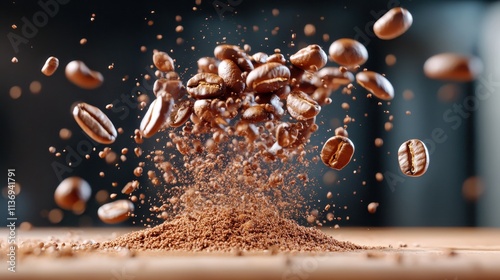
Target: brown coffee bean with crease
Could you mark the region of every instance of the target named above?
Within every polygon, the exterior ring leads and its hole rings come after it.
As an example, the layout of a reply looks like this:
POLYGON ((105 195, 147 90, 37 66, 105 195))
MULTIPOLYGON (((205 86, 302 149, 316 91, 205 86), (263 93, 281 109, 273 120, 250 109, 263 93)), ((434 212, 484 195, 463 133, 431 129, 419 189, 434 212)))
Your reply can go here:
POLYGON ((313 118, 318 115, 322 107, 308 95, 301 91, 297 90, 293 90, 288 96, 286 102, 287 109, 292 117, 298 120, 305 120, 313 118))
POLYGON ((293 144, 297 139, 298 135, 298 131, 296 127, 289 123, 282 123, 276 127, 276 131, 275 136, 278 144, 282 147, 287 147, 293 144))
POLYGON ((262 104, 257 104, 259 105, 255 105, 251 106, 244 111, 241 117, 241 119, 250 123, 254 123, 263 122, 269 121, 273 119, 273 115, 266 109, 266 105, 262 104))
POLYGON ((168 125, 172 127, 178 127, 184 124, 190 117, 193 112, 193 103, 189 100, 185 100, 177 104, 175 104, 172 111, 169 116, 167 120, 168 125))
POLYGON ((364 45, 357 41, 352 39, 346 38, 342 38, 337 40, 332 43, 329 49, 329 54, 331 59, 335 62, 343 66, 352 67, 364 64, 368 58, 368 54, 367 50, 364 45))
POLYGON ((363 71, 356 74, 356 79, 357 83, 380 99, 385 100, 390 100, 394 98, 394 90, 392 84, 382 75, 372 71, 363 71))
POLYGON ((155 51, 153 55, 153 62, 154 64, 160 71, 165 72, 174 71, 175 68, 173 59, 166 53, 161 51, 155 51))
POLYGON ((225 87, 224 80, 219 76, 215 74, 209 73, 199 73, 188 80, 187 85, 187 91, 193 98, 198 99, 216 98, 224 94, 225 87))
POLYGON ((326 64, 327 60, 327 56, 323 49, 319 45, 313 44, 299 50, 297 53, 290 56, 290 62, 294 65, 304 70, 309 71, 315 72, 322 68, 326 64))
POLYGON ((65 69, 65 74, 68 80, 77 86, 84 89, 94 89, 102 85, 104 79, 101 73, 96 71, 91 70, 86 66, 84 62, 76 60, 68 63, 65 69))
POLYGON ((242 77, 242 73, 238 65, 231 60, 227 59, 221 61, 218 68, 218 74, 224 81, 228 90, 237 94, 242 93, 246 85, 242 77))
POLYGON ((85 133, 91 137, 95 141, 102 144, 110 144, 114 142, 117 136, 117 132, 113 124, 105 114, 98 108, 93 106, 86 103, 78 103, 73 109, 73 115, 76 121, 85 133))
POLYGON ((334 136, 327 140, 324 145, 321 151, 320 156, 323 163, 331 168, 338 170, 343 169, 350 161, 354 153, 355 148, 352 142, 349 138, 342 136, 334 136))
POLYGON ((163 93, 159 93, 157 97, 150 105, 140 124, 140 130, 142 135, 146 138, 152 137, 153 135, 157 133, 165 123, 172 109, 173 105, 173 100, 171 95, 163 93))
POLYGON ((400 168, 403 174, 413 177, 417 177, 423 175, 427 171, 429 163, 429 154, 427 148, 423 142, 417 139, 411 139, 404 142, 400 147, 398 151, 398 160, 400 168))
POLYGON ((259 93, 266 93, 275 91, 279 89, 288 84, 290 77, 290 70, 285 66, 279 63, 274 62, 270 62, 262 65, 256 68, 249 73, 246 80, 247 87, 259 93))
POLYGON ((86 203, 90 197, 92 192, 91 188, 87 181, 77 176, 73 176, 65 179, 59 184, 54 193, 54 199, 57 205, 63 209, 68 210, 77 210, 78 212, 82 210, 76 208, 85 208, 86 203))
POLYGON ((52 56, 48 58, 45 63, 41 70, 41 71, 44 75, 49 76, 53 75, 57 69, 59 65, 59 60, 55 57, 52 56))
POLYGON ((129 215, 134 211, 134 206, 132 202, 123 198, 122 200, 119 200, 105 204, 100 207, 97 212, 99 218, 105 223, 110 224, 114 224, 122 222, 128 219, 129 215))

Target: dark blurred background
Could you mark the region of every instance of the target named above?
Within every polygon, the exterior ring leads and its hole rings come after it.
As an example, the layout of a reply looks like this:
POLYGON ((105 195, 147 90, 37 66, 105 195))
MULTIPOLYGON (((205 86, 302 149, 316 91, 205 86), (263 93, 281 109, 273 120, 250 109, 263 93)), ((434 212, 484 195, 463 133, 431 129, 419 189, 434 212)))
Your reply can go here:
MULTIPOLYGON (((260 51, 271 53, 277 47, 288 56, 307 44, 317 43, 327 51, 333 41, 342 37, 356 38, 368 48, 370 58, 363 67, 385 74, 394 86, 396 95, 393 101, 378 106, 376 99, 365 99, 366 91, 359 87, 349 96, 336 92, 332 95, 333 103, 322 110, 319 121, 324 123, 311 143, 318 146, 333 134, 333 129, 341 124, 346 114, 355 119, 348 127, 349 135, 356 146, 355 161, 339 172, 330 170, 320 163, 310 169, 317 182, 312 207, 323 208, 326 203, 335 203, 335 214, 343 219, 327 225, 354 226, 500 226, 500 161, 498 118, 500 101, 500 73, 496 67, 500 62, 498 31, 500 27, 500 5, 493 1, 298 1, 202 0, 200 5, 194 1, 111 1, 42 0, 38 1, 2 1, 0 8, 0 123, 1 127, 0 160, 1 175, 0 219, 5 220, 7 213, 6 189, 8 168, 15 168, 20 191, 16 200, 18 218, 35 226, 102 226, 95 212, 111 193, 119 193, 125 183, 135 178, 132 173, 138 161, 131 151, 135 144, 129 136, 138 125, 142 114, 133 103, 138 90, 151 96, 150 82, 144 80, 144 75, 154 73, 150 70, 152 49, 167 51, 176 59, 182 79, 186 82, 195 72, 198 57, 213 55, 213 49, 218 43, 251 44, 252 53, 260 51), (124 133, 111 147, 119 154, 122 147, 130 147, 126 162, 108 165, 96 155, 104 145, 98 145, 88 161, 82 157, 90 142, 73 119, 70 109, 75 101, 84 101, 103 109, 112 102, 117 110, 105 111, 117 128, 122 126, 124 133), (441 52, 456 52, 480 56, 486 68, 479 79, 472 83, 452 83, 430 80, 423 75, 422 66, 427 58, 441 52), (60 180, 70 176, 81 176, 89 182, 94 191, 83 215, 58 210, 52 195, 60 180), (398 169, 397 150, 402 142, 411 138, 424 139, 430 151, 431 162, 428 172, 420 178, 405 177, 398 169), (405 7, 412 13, 414 21, 408 32, 394 40, 382 41, 372 34, 372 23, 386 11, 395 6, 405 7), (64 70, 66 64, 76 58, 104 75, 106 81, 100 88, 90 91, 78 88, 65 79, 64 70), (39 71, 50 55, 60 58, 60 69, 50 78, 39 71), (367 204, 377 201, 380 205, 375 214, 368 214, 367 204), (63 127, 73 132, 70 139, 62 140, 59 135, 63 127), (314 36, 305 36, 305 24, 315 25, 314 36), (65 153, 59 158, 48 152, 50 145, 65 153), (387 131, 383 128, 392 115, 393 130, 387 131), (397 58, 394 66, 386 62, 388 54, 397 58), (374 138, 383 138, 383 147, 375 147, 374 138), (225 10, 215 8, 219 3, 229 3, 225 10), (52 5, 49 15, 43 8, 48 2, 52 5), (350 110, 341 109, 342 102, 350 103, 350 110), (24 27, 27 21, 38 25, 34 28, 24 27), (376 180, 376 172, 384 175, 383 181, 376 180), (328 191, 335 195, 331 200, 325 198, 328 191), (74 163, 70 168, 64 163, 68 159, 74 163), (174 31, 179 24, 184 28, 182 32, 174 31), (87 38, 87 44, 80 45, 81 38, 87 38), (148 47, 146 52, 140 52, 141 45, 148 47), (175 21, 178 14, 183 18, 180 22, 175 21), (112 182, 118 182, 118 187, 112 188, 112 182), (19 63, 10 62, 15 56, 19 63)), ((124 225, 143 224, 139 220, 130 219, 124 225)), ((138 212, 147 212, 147 206, 139 206, 138 212)), ((141 184, 146 188, 149 183, 145 178, 141 184)), ((144 149, 155 148, 152 141, 144 149)))

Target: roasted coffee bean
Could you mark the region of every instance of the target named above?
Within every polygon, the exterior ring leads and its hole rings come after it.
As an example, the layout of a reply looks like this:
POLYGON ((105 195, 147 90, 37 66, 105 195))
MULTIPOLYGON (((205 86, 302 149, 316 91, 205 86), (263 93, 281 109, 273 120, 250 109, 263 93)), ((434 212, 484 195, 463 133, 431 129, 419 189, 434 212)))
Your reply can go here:
POLYGON ((364 45, 355 40, 347 38, 343 38, 337 40, 332 43, 329 49, 329 54, 331 59, 335 62, 343 66, 352 67, 363 64, 367 61, 368 57, 368 53, 364 45))
POLYGON ((301 91, 295 90, 288 95, 286 102, 287 109, 292 117, 298 120, 305 120, 313 118, 320 113, 321 108, 317 102, 313 100, 310 96, 301 91))
POLYGON ((175 104, 172 111, 169 116, 167 120, 169 126, 174 127, 178 127, 184 124, 190 117, 193 112, 193 103, 189 100, 185 100, 177 104, 175 104))
POLYGON ((354 153, 354 146, 352 142, 349 138, 342 136, 334 136, 327 140, 324 145, 321 151, 320 157, 324 164, 334 169, 339 170, 343 169, 350 161, 354 153))
POLYGON ((327 60, 327 56, 323 49, 319 45, 313 44, 300 50, 296 53, 290 56, 290 62, 294 65, 304 70, 309 71, 315 72, 322 68, 326 64, 327 60))
POLYGON ((289 81, 290 77, 290 72, 288 68, 279 63, 274 62, 270 62, 262 65, 256 68, 249 73, 246 80, 247 87, 259 93, 266 93, 275 91, 281 88, 286 85, 289 81))
POLYGON ((194 106, 193 107, 195 115, 202 121, 210 122, 211 121, 215 118, 217 112, 213 110, 212 111, 211 100, 207 99, 199 99, 194 102, 194 106))
POLYGON ((393 39, 401 35, 407 31, 411 27, 413 20, 411 13, 407 10, 403 8, 399 7, 395 7, 390 10, 381 17, 375 22, 373 26, 373 30, 376 36, 381 39, 388 40, 393 39))
POLYGON ((252 59, 254 62, 254 66, 257 67, 267 62, 268 56, 266 53, 262 52, 258 52, 252 55, 252 59))
POLYGON ((408 176, 417 177, 423 175, 427 170, 429 163, 429 154, 427 148, 423 142, 417 139, 411 139, 404 142, 400 147, 398 151, 398 159, 400 168, 403 173, 408 176))
POLYGON ((215 98, 220 96, 224 93, 225 87, 224 80, 219 76, 215 74, 209 73, 199 73, 188 80, 187 85, 187 91, 192 97, 196 99, 200 99, 215 98))
POLYGON ((90 197, 92 192, 91 188, 87 181, 77 176, 73 176, 65 179, 59 184, 54 193, 54 198, 57 205, 63 209, 68 210, 73 210, 79 212, 85 209, 86 203, 90 197))
POLYGON ((246 109, 243 113, 241 117, 241 119, 250 123, 254 123, 263 122, 269 121, 273 119, 273 115, 266 109, 266 105, 262 104, 257 104, 259 105, 254 105, 246 109))
POLYGON ((117 136, 117 132, 114 126, 107 116, 99 109, 93 106, 86 103, 78 103, 73 109, 73 115, 76 121, 85 133, 91 137, 95 141, 102 144, 110 144, 114 142, 117 136))
POLYGON ((164 72, 164 77, 165 79, 175 81, 180 80, 180 77, 178 73, 174 71, 170 71, 165 73, 164 72))
POLYGON ((122 222, 128 219, 129 215, 134 211, 134 206, 132 202, 126 199, 122 199, 102 205, 98 210, 97 213, 101 221, 108 224, 114 224, 122 222))
POLYGON ((335 90, 341 85, 346 85, 354 81, 354 75, 350 72, 346 71, 344 72, 340 71, 340 69, 336 67, 325 67, 318 71, 315 76, 314 83, 317 87, 324 87, 329 88, 335 90))
POLYGON ((214 56, 221 61, 225 59, 229 59, 235 62, 239 58, 243 57, 243 50, 237 46, 233 45, 224 44, 222 45, 218 45, 214 50, 214 56))
POLYGON ((123 188, 121 192, 124 194, 130 194, 134 191, 139 187, 139 182, 137 180, 133 180, 135 181, 128 182, 123 188))
POLYGON ((267 63, 273 63, 271 62, 279 63, 283 65, 287 64, 286 63, 286 59, 284 55, 280 53, 276 53, 271 55, 267 58, 267 63))
POLYGON ((221 61, 218 68, 218 74, 224 81, 228 90, 237 94, 242 93, 246 85, 242 77, 242 73, 238 65, 231 60, 227 59, 221 61))
POLYGON ((140 129, 142 136, 147 138, 151 137, 155 134, 160 130, 162 126, 166 124, 166 121, 169 116, 173 106, 173 101, 172 97, 168 94, 163 93, 159 93, 157 97, 150 105, 140 124, 140 129))
POLYGON ((394 90, 392 84, 382 75, 372 71, 363 71, 356 74, 356 79, 357 83, 380 99, 385 100, 389 100, 393 99, 394 95, 394 90))
POLYGON ((94 89, 102 85, 104 79, 101 73, 91 70, 81 61, 74 60, 68 63, 65 69, 65 74, 68 80, 79 87, 85 89, 94 89))
POLYGON ((44 75, 49 76, 53 75, 57 69, 59 65, 59 60, 55 57, 52 56, 48 58, 45 63, 41 70, 41 71, 44 75))
POLYGON ((180 80, 171 80, 164 78, 160 78, 155 81, 155 82, 153 86, 153 92, 156 96, 160 92, 168 93, 171 94, 173 99, 177 100, 183 97, 186 92, 186 90, 184 86, 180 80))
POLYGON ((155 51, 153 55, 153 62, 157 69, 158 69, 163 72, 175 71, 173 70, 175 69, 173 60, 167 53, 160 51, 155 51))
POLYGON ((197 61, 198 69, 198 73, 210 73, 217 74, 218 72, 218 62, 215 58, 211 57, 202 57, 197 61))
POLYGON ((291 145, 296 141, 298 136, 298 132, 297 128, 293 125, 289 123, 282 123, 276 127, 276 134, 275 136, 278 144, 282 147, 287 147, 291 145))
POLYGON ((432 79, 456 81, 471 81, 477 78, 477 76, 483 71, 483 64, 480 59, 476 57, 454 53, 441 53, 428 58, 424 65, 424 72, 427 77, 432 79))

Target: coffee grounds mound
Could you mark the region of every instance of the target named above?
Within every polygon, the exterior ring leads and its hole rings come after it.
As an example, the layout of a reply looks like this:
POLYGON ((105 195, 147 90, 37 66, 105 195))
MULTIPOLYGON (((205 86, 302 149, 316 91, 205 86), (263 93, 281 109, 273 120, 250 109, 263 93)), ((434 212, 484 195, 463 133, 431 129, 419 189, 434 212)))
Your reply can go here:
POLYGON ((284 252, 296 251, 303 252, 337 252, 348 251, 367 248, 348 242, 339 241, 315 228, 308 228, 298 225, 295 221, 281 217, 274 210, 258 211, 227 207, 214 207, 200 211, 179 215, 171 221, 167 221, 154 227, 130 233, 101 244, 102 249, 125 247, 132 250, 152 250, 198 252, 232 252, 236 249, 249 252, 268 250, 284 252))

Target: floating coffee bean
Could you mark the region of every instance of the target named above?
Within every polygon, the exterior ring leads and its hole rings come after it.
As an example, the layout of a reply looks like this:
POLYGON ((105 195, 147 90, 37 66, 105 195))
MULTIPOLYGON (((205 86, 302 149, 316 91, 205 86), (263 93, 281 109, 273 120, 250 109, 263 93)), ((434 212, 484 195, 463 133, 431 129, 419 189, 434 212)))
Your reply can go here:
POLYGON ((199 73, 188 80, 187 85, 187 91, 192 97, 196 99, 200 99, 213 98, 221 96, 224 92, 225 87, 223 79, 219 76, 215 74, 209 73, 199 73))
POLYGON ((305 120, 313 118, 318 115, 322 107, 308 95, 302 91, 294 90, 288 96, 286 102, 287 109, 292 117, 298 120, 305 120))
POLYGON ((262 52, 258 52, 254 54, 253 53, 252 58, 256 67, 261 65, 267 62, 268 56, 266 53, 262 52))
POLYGON ((52 56, 48 58, 45 63, 41 70, 41 71, 44 75, 49 76, 53 75, 54 73, 57 69, 59 65, 59 60, 55 57, 52 56))
POLYGON ((193 103, 189 100, 185 100, 177 104, 175 104, 172 111, 169 116, 167 120, 168 125, 172 127, 178 127, 184 124, 190 117, 193 112, 193 103))
POLYGON ((343 169, 350 161, 354 153, 354 146, 350 139, 346 137, 342 136, 334 136, 327 140, 324 145, 321 151, 320 157, 324 164, 334 169, 339 170, 343 169))
POLYGON ((290 62, 294 65, 302 69, 307 71, 311 71, 315 72, 322 68, 327 62, 327 55, 319 45, 313 44, 300 50, 296 53, 290 56, 290 62))
POLYGON ((114 126, 107 116, 99 109, 93 106, 86 103, 78 103, 73 109, 73 115, 76 121, 85 133, 91 137, 95 141, 102 144, 110 144, 114 142, 117 136, 117 132, 114 126))
POLYGON ((171 96, 167 94, 160 93, 154 101, 150 105, 140 124, 140 129, 141 133, 144 137, 148 138, 152 136, 157 133, 165 123, 172 109, 173 105, 173 100, 171 96))
POLYGON ((197 62, 198 68, 198 73, 210 73, 217 74, 218 72, 218 63, 216 59, 212 57, 202 57, 204 58, 200 58, 197 62))
POLYGON ((356 74, 356 79, 357 83, 380 99, 385 100, 389 100, 393 99, 394 95, 394 90, 392 84, 383 76, 375 72, 371 71, 363 71, 356 74))
POLYGON ((298 131, 296 127, 293 125, 289 123, 282 123, 276 127, 276 134, 275 136, 278 144, 282 147, 287 147, 294 143, 297 139, 298 135, 298 131))
POLYGON ((477 78, 477 76, 483 71, 483 65, 480 59, 476 57, 453 53, 441 53, 428 58, 424 65, 424 72, 427 77, 432 79, 458 81, 471 81, 477 78))
POLYGON ((266 105, 260 104, 256 105, 254 105, 246 109, 243 113, 241 117, 241 119, 250 123, 255 123, 269 121, 273 119, 273 115, 266 109, 266 105))
POLYGON ((347 38, 343 38, 337 40, 332 43, 329 49, 329 54, 331 59, 335 62, 339 64, 344 66, 351 67, 364 64, 368 58, 368 53, 364 45, 355 40, 347 38))
POLYGON ((155 51, 153 55, 153 62, 157 69, 164 72, 174 71, 174 62, 172 58, 166 53, 161 51, 155 51))
POLYGON ((237 46, 233 45, 224 44, 222 45, 218 45, 214 50, 214 56, 221 61, 225 59, 231 59, 229 60, 235 61, 239 58, 243 57, 243 50, 237 46))
POLYGON ((411 13, 407 10, 403 8, 399 7, 395 7, 390 10, 375 22, 373 26, 373 30, 376 36, 381 39, 388 40, 393 39, 401 35, 407 31, 411 27, 413 20, 411 13))
POLYGON ((211 104, 211 100, 207 99, 198 99, 200 100, 196 100, 193 107, 195 115, 202 121, 210 122, 211 121, 215 118, 216 113, 212 108, 211 104))
POLYGON ((279 63, 274 62, 270 62, 262 65, 256 68, 249 73, 246 80, 247 87, 259 93, 264 93, 276 91, 284 86, 289 82, 290 76, 290 70, 285 66, 279 63))
POLYGON ((122 222, 128 219, 129 215, 134 211, 134 206, 132 202, 123 198, 122 200, 119 200, 105 204, 100 207, 97 212, 99 218, 105 223, 110 224, 114 224, 122 222))
POLYGON ((267 63, 276 62, 274 63, 279 63, 283 65, 287 64, 286 63, 286 59, 284 55, 280 53, 276 53, 271 55, 267 58, 267 63))
POLYGON ((340 71, 338 67, 325 67, 318 71, 315 79, 314 80, 314 84, 318 87, 324 87, 336 90, 340 85, 346 85, 354 81, 354 75, 350 72, 346 71, 344 72, 340 71))
POLYGON ((408 176, 417 177, 423 175, 427 170, 429 163, 429 156, 427 148, 423 142, 417 139, 411 139, 404 142, 400 147, 398 151, 398 159, 400 168, 403 173, 408 176))
POLYGON ((91 195, 92 190, 89 184, 83 179, 76 176, 65 178, 60 184, 59 184, 54 193, 54 198, 57 205, 62 208, 66 210, 73 210, 79 212, 85 209, 85 205, 91 195))
POLYGON ((336 128, 334 132, 336 136, 341 136, 348 137, 348 133, 347 130, 342 127, 337 127, 339 128, 336 128))
POLYGON ((104 79, 101 73, 91 70, 81 61, 74 60, 68 63, 65 69, 65 74, 68 80, 79 87, 85 89, 94 89, 98 87, 102 84, 104 79))
POLYGON ((121 192, 124 194, 130 194, 139 187, 139 182, 135 180, 134 181, 128 182, 123 188, 121 192))
POLYGON ((226 59, 219 63, 218 74, 224 81, 228 90, 237 94, 242 93, 245 88, 245 83, 242 77, 242 73, 238 65, 231 60, 226 59))

